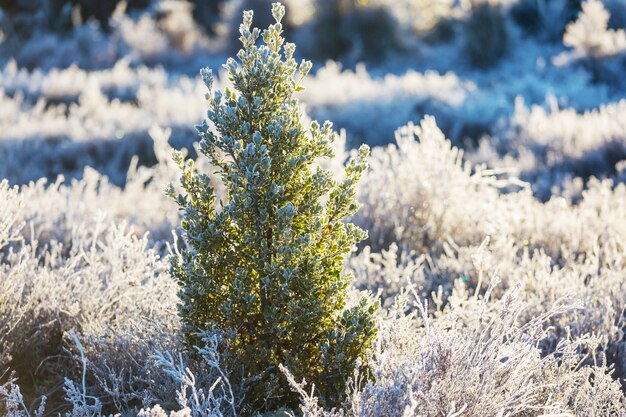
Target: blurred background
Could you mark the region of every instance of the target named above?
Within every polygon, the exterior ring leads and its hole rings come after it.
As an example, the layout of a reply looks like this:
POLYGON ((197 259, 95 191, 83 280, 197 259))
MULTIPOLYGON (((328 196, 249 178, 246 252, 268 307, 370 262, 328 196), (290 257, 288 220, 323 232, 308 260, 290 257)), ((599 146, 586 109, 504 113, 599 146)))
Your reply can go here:
MULTIPOLYGON (((615 164, 626 158, 624 130, 626 79, 626 0, 531 0, 284 0, 287 10, 284 26, 286 40, 296 43, 298 57, 314 60, 314 69, 299 97, 306 113, 313 119, 331 119, 337 129, 345 129, 348 146, 394 143, 394 129, 430 113, 453 143, 465 149, 467 159, 494 167, 506 166, 531 184, 536 195, 544 200, 573 178, 612 176, 619 180, 622 174, 615 164), (593 117, 594 126, 609 123, 605 130, 583 133, 568 118, 593 117)), ((243 10, 253 9, 255 26, 266 27, 270 22, 271 0, 0 0, 0 176, 17 185, 41 178, 81 178, 87 165, 108 176, 114 184, 123 185, 133 155, 141 166, 154 164, 157 160, 148 130, 154 125, 173 129, 169 141, 173 147, 189 147, 197 138, 192 126, 202 120, 206 111, 205 90, 197 74, 204 65, 219 73, 223 63, 238 50, 238 28, 243 10)), ((228 83, 223 74, 218 79, 218 88, 228 83)))

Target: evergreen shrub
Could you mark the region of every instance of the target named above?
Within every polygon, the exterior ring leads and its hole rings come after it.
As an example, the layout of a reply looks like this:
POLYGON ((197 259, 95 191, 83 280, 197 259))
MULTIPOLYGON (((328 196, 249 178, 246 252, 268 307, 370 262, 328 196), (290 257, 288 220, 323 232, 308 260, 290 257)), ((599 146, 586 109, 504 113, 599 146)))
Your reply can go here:
POLYGON ((299 380, 304 378, 315 385, 317 393, 325 406, 340 405, 348 379, 365 356, 366 350, 375 336, 374 314, 377 307, 365 297, 348 307, 346 290, 352 276, 343 272, 343 264, 352 247, 366 237, 366 232, 343 220, 357 211, 359 205, 355 198, 355 187, 366 167, 367 147, 363 146, 346 165, 345 178, 336 180, 316 163, 318 159, 332 157, 335 135, 331 123, 312 122, 308 130, 303 127, 298 102, 294 96, 312 65, 307 61, 297 64, 294 58, 295 44, 283 43, 281 22, 285 8, 276 2, 271 8, 275 23, 262 32, 252 26, 252 11, 245 12, 240 31, 243 48, 225 66, 234 89, 212 92, 213 77, 210 69, 200 71, 209 92, 208 121, 196 127, 201 137, 200 150, 217 170, 227 194, 225 201, 218 201, 208 175, 194 171, 193 163, 178 153, 174 156, 182 171, 183 194, 177 194, 171 186, 167 193, 176 199, 183 213, 183 227, 189 248, 171 260, 171 272, 180 285, 179 312, 190 347, 200 344, 200 332, 216 331, 223 335, 223 347, 232 381, 245 389, 245 400, 240 412, 246 414, 276 410, 284 406, 296 408, 300 400, 278 368, 282 363, 299 380))

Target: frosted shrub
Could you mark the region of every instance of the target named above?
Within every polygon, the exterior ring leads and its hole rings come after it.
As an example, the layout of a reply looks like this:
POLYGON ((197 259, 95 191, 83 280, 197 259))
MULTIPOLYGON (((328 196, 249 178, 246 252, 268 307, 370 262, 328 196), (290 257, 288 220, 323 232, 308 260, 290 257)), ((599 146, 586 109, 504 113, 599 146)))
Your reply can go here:
POLYGON ((301 89, 299 80, 306 76, 312 65, 305 60, 299 67, 294 58, 295 44, 285 44, 281 36, 284 8, 275 2, 271 10, 276 22, 263 32, 252 27, 252 12, 246 12, 240 30, 243 47, 237 55, 239 62, 231 58, 226 64, 234 89, 212 92, 212 73, 207 69, 202 71, 210 102, 209 121, 197 126, 201 137, 201 151, 218 170, 227 192, 227 199, 219 210, 209 176, 194 172, 193 161, 185 161, 179 153, 175 157, 183 173, 181 179, 185 194, 168 193, 180 204, 188 250, 172 259, 171 272, 181 286, 179 310, 189 347, 198 343, 197 332, 217 329, 225 334, 224 347, 236 381, 244 386, 246 397, 242 412, 272 411, 282 406, 296 407, 298 399, 290 391, 278 368, 282 364, 296 374, 313 380, 326 405, 340 405, 348 377, 365 352, 375 332, 372 314, 376 307, 362 298, 355 306, 346 307, 346 290, 351 277, 342 271, 342 263, 354 245, 364 239, 367 233, 342 219, 355 213, 359 206, 355 198, 355 187, 366 167, 367 146, 363 146, 347 165, 344 178, 338 181, 314 163, 317 159, 331 157, 335 135, 329 122, 321 126, 315 121, 305 130, 294 93, 301 89), (261 46, 254 45, 261 34, 263 42, 261 46))
POLYGON ((18 192, 17 187, 9 187, 8 182, 9 181, 3 180, 0 183, 0 201, 2 202, 0 206, 0 249, 2 249, 11 241, 18 237, 17 233, 20 225, 18 222, 18 214, 23 205, 23 198, 18 192))
MULTIPOLYGON (((137 158, 133 159, 125 177, 125 189, 110 183, 109 179, 90 168, 85 169, 80 180, 65 180, 61 177, 53 183, 41 180, 22 187, 19 194, 30 203, 14 213, 21 222, 28 223, 29 227, 21 228, 21 235, 28 241, 36 239, 42 247, 52 241, 70 244, 73 229, 86 224, 91 225, 100 213, 104 212, 112 220, 117 222, 126 221, 132 224, 136 232, 141 235, 150 231, 148 238, 150 242, 172 241, 172 230, 179 221, 179 217, 175 211, 175 204, 162 194, 163 185, 178 179, 178 168, 171 160, 171 148, 168 142, 170 131, 154 127, 150 132, 152 136, 154 152, 159 162, 152 167, 138 166, 137 158)), ((217 193, 222 193, 220 188, 216 187, 217 193)))
POLYGON ((223 368, 222 358, 220 352, 221 337, 217 334, 203 333, 202 338, 202 347, 196 347, 203 370, 203 382, 212 379, 211 384, 201 387, 192 371, 184 365, 181 354, 176 360, 171 354, 157 354, 157 366, 163 369, 179 386, 177 393, 177 401, 183 412, 186 411, 192 417, 220 417, 224 415, 237 416, 237 408, 240 404, 242 398, 236 398, 229 380, 229 374, 223 368))
MULTIPOLYGON (((148 239, 137 237, 123 225, 109 227, 106 221, 102 219, 88 226, 73 228, 67 247, 53 241, 44 251, 34 242, 12 251, 0 266, 0 286, 16 287, 9 294, 23 295, 8 304, 0 303, 0 324, 6 315, 15 320, 7 342, 11 359, 9 364, 19 379, 41 381, 34 389, 46 388, 45 384, 56 384, 63 375, 69 375, 62 371, 67 356, 63 354, 63 333, 73 330, 95 342, 86 346, 88 353, 94 352, 94 365, 102 364, 106 377, 111 378, 118 372, 134 372, 122 358, 138 352, 137 360, 147 353, 133 346, 100 342, 108 332, 118 332, 126 326, 132 326, 136 342, 149 346, 154 336, 161 336, 164 340, 154 340, 152 346, 170 346, 170 340, 176 337, 175 286, 163 272, 165 266, 154 251, 147 248, 148 239), (157 328, 168 329, 159 333, 151 330, 151 321, 158 323, 157 328), (101 353, 97 347, 111 348, 113 344, 114 348, 101 353), (57 361, 43 361, 50 356, 57 357, 57 361)), ((143 373, 145 368, 137 363, 138 370, 143 373)))
MULTIPOLYGON (((240 48, 239 32, 238 30, 243 12, 249 10, 253 12, 257 27, 266 27, 274 23, 274 20, 271 12, 272 0, 242 0, 234 2, 226 2, 223 4, 222 21, 218 30, 226 37, 225 41, 226 53, 235 54, 240 48)), ((286 13, 281 23, 285 38, 293 38, 299 26, 313 14, 317 7, 317 0, 285 0, 280 3, 285 7, 286 13)))
POLYGON ((162 1, 158 6, 158 11, 162 16, 159 23, 159 28, 165 33, 168 38, 170 45, 186 54, 190 53, 202 45, 202 35, 192 17, 192 5, 186 2, 162 1))
MULTIPOLYGON (((103 400, 108 398, 93 395, 94 388, 88 384, 90 370, 89 361, 82 343, 74 332, 70 331, 67 337, 77 352, 81 369, 76 380, 65 378, 63 385, 64 398, 68 406, 68 411, 63 414, 64 417, 117 417, 130 414, 139 416, 174 417, 210 417, 235 416, 235 398, 226 373, 221 369, 220 357, 217 351, 218 341, 217 336, 207 334, 203 337, 204 347, 198 348, 199 360, 195 362, 195 368, 200 375, 198 379, 187 363, 190 362, 180 354, 162 353, 154 345, 150 346, 154 354, 148 362, 142 364, 151 376, 150 391, 145 392, 148 396, 143 398, 145 404, 150 404, 157 400, 165 401, 167 408, 180 409, 169 413, 165 412, 159 403, 151 407, 146 406, 137 412, 137 408, 120 407, 116 401, 116 410, 122 410, 121 414, 108 414, 102 410, 107 407, 103 400), (156 397, 160 388, 166 388, 168 397, 156 397)), ((4 384, 0 384, 0 411, 4 411, 7 417, 43 417, 47 410, 46 396, 42 397, 35 412, 29 412, 19 386, 12 379, 4 384)), ((114 369, 106 368, 113 374, 114 369)), ((134 363, 140 365, 135 358, 134 363)), ((118 390, 124 387, 114 387, 118 390)))
MULTIPOLYGON (((386 249, 393 241, 405 249, 415 249, 417 253, 440 253, 449 238, 462 247, 468 244, 479 245, 486 236, 510 236, 522 242, 527 239, 541 245, 557 256, 564 241, 572 250, 585 252, 591 248, 580 235, 567 232, 567 222, 579 223, 580 207, 573 206, 563 199, 555 199, 545 206, 533 199, 531 189, 502 170, 492 170, 480 165, 473 165, 461 158, 462 153, 447 140, 429 117, 418 126, 410 124, 397 132, 397 145, 374 149, 370 162, 370 169, 364 177, 360 192, 363 205, 356 220, 369 231, 369 242, 374 250, 386 249), (562 206, 558 213, 562 220, 555 222, 557 214, 550 210, 562 206), (395 213, 391 217, 382 213, 395 213), (502 190, 515 191, 503 194, 502 190), (524 215, 515 215, 522 210, 524 215)), ((620 137, 620 119, 609 115, 619 113, 619 105, 602 114, 594 112, 584 116, 593 119, 601 128, 587 139, 584 127, 572 124, 571 120, 559 127, 555 124, 555 133, 560 131, 567 134, 573 126, 574 137, 580 137, 581 144, 597 140, 602 144, 604 138, 620 137)), ((606 191, 613 183, 602 183, 601 189, 606 193, 605 198, 590 192, 584 200, 589 205, 599 204, 620 205, 621 186, 614 192, 606 191)), ((592 219, 585 216, 584 221, 587 226, 586 232, 599 234, 609 218, 592 219)), ((544 142, 550 146, 560 143, 552 138, 544 142)), ((538 125, 536 121, 525 124, 529 130, 538 125)), ((542 134, 551 131, 544 128, 536 131, 542 134)))
POLYGON ((594 338, 560 342, 554 353, 544 356, 536 345, 545 338, 544 325, 551 316, 572 314, 572 308, 558 302, 546 312, 534 317, 532 321, 521 325, 516 318, 525 308, 515 291, 505 294, 501 301, 490 302, 490 289, 481 297, 469 296, 460 280, 450 300, 450 308, 435 314, 436 319, 428 318, 425 305, 419 302, 413 316, 403 317, 403 313, 396 313, 380 323, 381 334, 375 345, 373 371, 376 379, 352 397, 351 407, 355 415, 381 416, 386 415, 461 415, 484 416, 530 413, 534 415, 571 412, 577 415, 593 415, 610 409, 609 414, 619 413, 624 404, 618 384, 607 375, 608 371, 602 363, 597 364, 597 368, 576 371, 580 360, 579 350, 588 344, 593 351, 594 338), (588 379, 591 374, 596 374, 595 384, 589 384, 588 379), (545 382, 541 385, 532 383, 538 378, 545 382), (414 328, 416 320, 421 326, 414 328))
POLYGON ((575 22, 570 23, 567 27, 563 39, 564 45, 574 48, 577 53, 581 56, 586 56, 596 59, 608 57, 624 53, 626 50, 626 34, 624 29, 613 30, 608 28, 608 23, 610 16, 600 0, 586 0, 582 5, 582 11, 575 22))
POLYGON ((46 400, 44 396, 41 400, 39 406, 35 411, 31 413, 24 402, 24 398, 19 387, 13 379, 3 384, 0 382, 0 412, 2 412, 5 417, 43 417, 46 406, 46 400))
POLYGON ((400 251, 396 243, 392 243, 389 248, 378 253, 372 252, 370 246, 366 247, 358 254, 349 258, 349 268, 353 271, 355 278, 355 287, 362 289, 368 289, 376 292, 380 291, 380 295, 385 307, 390 307, 395 297, 406 287, 409 282, 416 283, 423 283, 425 279, 422 266, 423 258, 418 258, 413 252, 406 250, 400 251))
MULTIPOLYGON (((133 155, 139 155, 141 165, 155 162, 148 130, 154 125, 172 129, 170 141, 174 147, 191 147, 191 126, 203 120, 204 111, 202 79, 183 76, 168 78, 166 70, 132 66, 126 59, 108 70, 86 71, 75 67, 47 72, 37 70, 29 72, 13 63, 6 64, 0 77, 0 83, 6 94, 0 94, 0 156, 4 163, 0 165, 0 176, 8 178, 13 183, 21 184, 47 177, 54 181, 60 173, 67 178, 81 178, 84 166, 88 165, 107 175, 113 184, 124 184, 129 163, 133 155)), ((380 78, 359 65, 355 70, 343 70, 339 64, 330 62, 302 82, 305 89, 301 94, 301 102, 314 119, 331 119, 337 126, 348 129, 350 137, 372 144, 386 143, 397 127, 424 113, 439 113, 442 126, 451 126, 468 118, 469 109, 476 105, 471 99, 476 93, 477 85, 452 73, 441 74, 433 71, 422 73, 410 70, 400 75, 389 74, 380 78)), ((227 74, 215 79, 216 87, 222 88, 228 85, 227 74)))
POLYGON ((156 363, 153 356, 159 351, 182 351, 182 343, 179 323, 175 320, 164 320, 157 314, 155 318, 145 317, 136 318, 119 325, 109 325, 97 331, 91 331, 82 335, 81 350, 74 346, 71 350, 75 363, 79 365, 83 355, 87 361, 86 370, 90 393, 101 401, 108 410, 124 411, 147 407, 157 403, 169 408, 177 406, 175 395, 178 384, 166 377, 156 363))
POLYGON ((483 209, 497 203, 499 192, 498 188, 510 184, 506 181, 501 182, 494 172, 479 166, 473 167, 462 160, 462 151, 452 145, 438 128, 433 118, 427 116, 418 127, 410 123, 396 132, 397 145, 374 149, 370 163, 371 169, 364 178, 361 193, 362 209, 358 215, 359 223, 369 231, 369 241, 374 249, 385 248, 393 242, 422 253, 442 244, 447 236, 453 236, 459 242, 471 240, 479 244, 486 234, 492 234, 502 225, 484 217, 483 209), (467 192, 479 194, 480 200, 467 201, 467 192), (464 218, 462 223, 451 220, 464 218), (469 238, 468 233, 475 237, 469 238))
POLYGON ((622 82, 621 68, 626 57, 626 33, 623 28, 615 30, 607 28, 610 15, 600 0, 586 0, 582 5, 582 10, 576 21, 567 25, 563 39, 564 45, 573 48, 573 52, 559 55, 555 59, 556 65, 565 65, 573 62, 580 61, 590 70, 595 81, 603 81, 618 84, 622 82))
MULTIPOLYGON (((491 292, 497 281, 496 277, 484 293, 471 294, 461 280, 457 281, 447 309, 435 308, 434 315, 428 312, 428 305, 416 298, 415 311, 407 315, 404 311, 409 301, 406 293, 397 299, 397 304, 378 320, 380 330, 369 362, 375 378, 361 389, 353 389, 346 410, 351 416, 441 416, 551 415, 620 415, 625 403, 618 383, 611 378, 610 371, 604 363, 591 361, 591 366, 580 369, 581 352, 592 351, 598 342, 595 337, 587 337, 561 340, 554 351, 547 355, 538 348, 548 335, 546 325, 552 317, 569 315, 580 307, 557 300, 553 306, 526 323, 520 323, 517 318, 526 308, 517 289, 507 292, 499 302, 491 300, 491 292)), ((328 411, 318 406, 317 399, 292 376, 290 382, 303 399, 302 412, 306 417, 341 416, 344 412, 328 411)), ((356 382, 361 377, 355 373, 356 382)))
MULTIPOLYGON (((494 290, 494 296, 501 297, 503 289, 522 284, 522 298, 528 302, 523 320, 529 321, 546 310, 558 297, 572 296, 586 307, 574 314, 551 319, 555 337, 561 338, 568 334, 578 337, 595 331, 604 336, 599 342, 599 350, 609 361, 615 362, 621 376, 626 364, 622 358, 622 330, 623 290, 618 281, 626 266, 620 254, 626 223, 614 220, 623 218, 625 187, 606 180, 590 179, 574 205, 563 197, 555 197, 543 204, 535 199, 529 189, 502 191, 502 186, 515 184, 514 179, 498 176, 495 172, 460 161, 460 152, 451 146, 431 120, 425 120, 420 128, 410 125, 398 134, 398 147, 390 146, 386 149, 374 149, 361 192, 362 208, 356 221, 370 230, 370 244, 377 252, 396 241, 400 249, 399 255, 389 252, 373 256, 366 250, 352 263, 360 286, 371 280, 371 289, 383 288, 384 297, 401 291, 407 278, 414 280, 417 292, 441 304, 447 304, 455 282, 460 278, 472 288, 482 289, 487 279, 480 271, 486 265, 497 267, 503 283, 494 290), (488 245, 494 255, 479 256, 485 235, 492 236, 488 245), (421 257, 410 253, 414 249, 421 257)), ((604 127, 610 131, 618 119, 609 118, 604 127)))
MULTIPOLYGON (((73 27, 69 33, 63 34, 41 30, 33 31, 33 27, 42 27, 37 25, 42 23, 32 16, 47 15, 44 8, 35 13, 27 13, 25 27, 29 34, 34 33, 35 35, 27 40, 8 35, 7 39, 8 47, 0 52, 0 59, 14 58, 22 65, 28 68, 42 67, 48 69, 54 67, 66 68, 78 61, 83 68, 97 69, 110 66, 123 55, 123 49, 100 29, 97 23, 91 20, 78 26, 73 27)), ((47 13, 48 17, 55 13, 47 13)))
MULTIPOLYGON (((0 280, 0 385, 6 376, 7 368, 9 364, 10 356, 10 351, 12 347, 12 333, 19 320, 23 313, 20 303, 20 299, 24 288, 23 283, 18 281, 0 280)), ((0 265, 4 260, 6 246, 11 242, 19 238, 19 226, 17 214, 23 205, 23 200, 18 193, 16 188, 10 188, 5 180, 0 183, 0 265)))
POLYGON ((506 161, 507 166, 516 166, 521 176, 532 183, 534 191, 539 197, 546 199, 557 189, 562 189, 577 176, 586 181, 590 176, 611 176, 616 170, 616 164, 626 158, 626 101, 605 104, 599 108, 580 113, 571 108, 559 108, 555 100, 551 100, 551 108, 547 110, 540 106, 527 107, 519 99, 514 114, 505 130, 499 133, 498 151, 517 156, 506 161))
POLYGON ((192 14, 194 5, 187 1, 174 1, 164 0, 155 3, 153 7, 144 9, 138 16, 125 14, 122 4, 118 4, 118 9, 111 19, 111 25, 116 36, 128 50, 126 55, 134 61, 151 65, 164 65, 170 67, 186 67, 194 62, 194 56, 202 57, 210 52, 215 52, 216 47, 207 37, 199 25, 194 19, 192 14))
POLYGON ((164 69, 134 68, 128 60, 121 60, 111 69, 99 71, 86 71, 75 66, 65 69, 46 72, 40 70, 28 71, 11 61, 2 70, 0 81, 4 94, 0 93, 0 105, 2 109, 0 143, 0 176, 8 178, 11 183, 21 184, 47 177, 54 181, 57 175, 62 174, 68 178, 81 177, 84 166, 88 165, 107 175, 114 184, 120 185, 124 183, 131 157, 138 154, 140 165, 156 163, 148 130, 154 125, 172 129, 171 142, 174 147, 192 147, 191 126, 201 120, 204 114, 201 79, 182 76, 172 79, 164 69), (35 119, 40 121, 34 125, 31 121, 35 119))

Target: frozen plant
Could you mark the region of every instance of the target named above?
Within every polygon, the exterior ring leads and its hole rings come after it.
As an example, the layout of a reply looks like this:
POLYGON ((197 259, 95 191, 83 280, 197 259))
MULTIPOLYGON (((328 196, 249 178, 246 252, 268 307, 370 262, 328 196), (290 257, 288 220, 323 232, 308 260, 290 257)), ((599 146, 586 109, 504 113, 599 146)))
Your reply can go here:
MULTIPOLYGON (((218 25, 217 30, 224 39, 224 52, 228 54, 234 54, 239 50, 240 46, 239 34, 238 29, 243 11, 249 10, 253 12, 257 27, 266 27, 274 23, 274 21, 271 11, 272 0, 238 0, 236 1, 227 1, 222 4, 222 22, 218 25)), ((281 2, 286 10, 285 17, 281 22, 284 38, 292 38, 294 31, 301 22, 309 16, 315 8, 317 0, 284 0, 281 2)))
POLYGON ((283 406, 296 407, 298 402, 278 368, 281 363, 299 378, 305 375, 314 382, 325 405, 341 404, 347 380, 358 360, 362 359, 375 333, 373 314, 376 307, 364 297, 353 306, 346 308, 346 291, 351 277, 343 272, 342 264, 354 245, 366 237, 366 232, 343 220, 357 211, 356 186, 364 170, 369 149, 364 145, 348 163, 343 180, 336 180, 316 163, 317 159, 332 157, 335 135, 329 122, 321 126, 315 121, 305 130, 295 93, 302 89, 300 82, 311 69, 311 63, 305 60, 298 66, 294 58, 295 44, 283 43, 281 22, 285 8, 276 2, 271 9, 276 22, 263 32, 252 26, 252 12, 245 12, 240 31, 243 47, 237 55, 239 62, 231 58, 226 65, 234 90, 212 91, 213 77, 209 68, 200 71, 209 90, 209 121, 197 126, 202 139, 200 149, 217 169, 228 196, 222 207, 217 207, 215 194, 208 174, 194 172, 193 161, 174 155, 182 171, 181 181, 185 194, 176 194, 171 187, 169 193, 178 203, 183 213, 182 224, 189 247, 181 256, 172 257, 171 274, 179 283, 179 310, 189 347, 199 344, 198 331, 221 330, 225 335, 224 347, 235 381, 244 385, 247 397, 240 412, 273 411, 283 406), (255 44, 260 35, 263 41, 260 47, 255 44))
MULTIPOLYGON (((38 407, 32 414, 24 402, 24 398, 19 387, 14 380, 11 379, 2 385, 0 382, 0 413, 6 417, 43 417, 46 407, 46 398, 42 396, 38 407)), ((0 375, 1 378, 4 375, 0 375)))
POLYGON ((407 287, 409 282, 423 282, 425 278, 421 265, 424 260, 424 256, 416 256, 413 252, 406 250, 400 250, 396 243, 392 243, 387 250, 383 249, 381 253, 372 252, 370 247, 366 246, 359 254, 350 257, 348 265, 355 275, 354 285, 361 289, 368 289, 378 292, 384 306, 389 307, 400 292, 407 287))
POLYGON ((465 244, 469 242, 480 243, 486 235, 491 235, 502 228, 507 229, 506 223, 488 216, 484 208, 498 203, 500 188, 515 184, 516 180, 482 166, 473 166, 462 159, 463 151, 453 145, 440 130, 433 117, 425 117, 418 126, 411 123, 398 129, 396 133, 397 145, 375 148, 370 159, 370 170, 365 174, 359 192, 363 206, 356 218, 357 223, 369 231, 368 244, 376 251, 387 248, 394 242, 400 247, 415 251, 419 254, 427 252, 438 252, 448 237, 453 237, 458 244, 465 244), (478 194, 481 198, 468 198, 468 194, 478 194))
POLYGON ((498 140, 491 142, 497 144, 498 151, 508 155, 506 164, 519 170, 522 178, 532 184, 534 193, 540 198, 547 199, 557 191, 564 190, 569 182, 580 182, 584 185, 592 175, 598 177, 608 176, 616 171, 616 164, 626 159, 626 100, 605 104, 596 109, 580 112, 572 108, 561 108, 555 98, 549 98, 549 109, 536 105, 527 107, 521 99, 517 100, 515 112, 503 130, 498 133, 498 140))
MULTIPOLYGON (((6 375, 10 359, 10 351, 12 347, 11 339, 11 333, 19 321, 23 312, 19 303, 24 287, 20 281, 0 280, 0 384, 6 375)), ((0 183, 0 263, 4 262, 4 255, 6 247, 9 243, 19 239, 19 232, 20 226, 18 213, 23 206, 23 199, 16 188, 9 187, 7 181, 3 179, 0 183)))
MULTIPOLYGON (((58 385, 75 370, 68 355, 63 352, 64 333, 72 330, 85 337, 85 352, 96 357, 93 362, 96 366, 108 364, 114 372, 129 366, 124 362, 138 348, 120 343, 97 343, 106 332, 118 332, 131 323, 135 324, 135 333, 143 335, 148 340, 158 333, 151 330, 151 319, 172 331, 159 333, 164 339, 154 341, 153 347, 171 347, 176 338, 175 283, 163 274, 165 265, 154 250, 148 248, 148 240, 137 236, 124 225, 114 226, 102 218, 94 223, 73 226, 65 245, 56 241, 40 246, 35 240, 21 246, 16 243, 0 265, 0 288, 9 290, 7 303, 0 302, 0 326, 8 316, 9 333, 2 335, 2 349, 7 348, 11 360, 8 364, 20 379, 40 381, 37 388, 46 390, 58 385), (119 348, 102 352, 97 349, 114 347, 119 348), (43 360, 51 356, 58 360, 43 360)), ((25 392, 30 401, 33 392, 25 392)))
MULTIPOLYGON (((307 417, 339 417, 346 415, 361 417, 402 416, 406 417, 441 416, 454 417, 522 416, 621 415, 625 402, 618 383, 611 378, 610 369, 600 360, 595 360, 593 353, 599 339, 592 336, 559 340, 554 352, 545 355, 538 346, 549 334, 548 322, 552 317, 572 315, 581 306, 557 300, 544 312, 524 324, 518 319, 527 306, 520 298, 519 288, 510 290, 499 300, 491 300, 492 292, 499 279, 495 276, 485 292, 470 293, 461 280, 457 281, 448 307, 432 309, 415 294, 414 311, 407 314, 405 310, 410 302, 406 293, 397 299, 397 303, 378 319, 380 330, 369 361, 375 378, 359 389, 356 383, 344 408, 340 410, 330 410, 319 405, 318 400, 303 383, 288 374, 292 386, 302 397, 301 413, 307 417), (580 368, 586 355, 592 365, 580 368)), ((355 374, 353 380, 358 381, 362 376, 355 374)))
POLYGON ((214 376, 214 380, 210 386, 200 387, 194 374, 185 364, 181 354, 176 355, 157 353, 156 358, 156 366, 160 368, 176 382, 180 387, 177 391, 177 400, 182 412, 188 413, 190 417, 220 417, 225 416, 236 417, 239 404, 229 380, 228 372, 224 370, 221 359, 220 348, 221 338, 215 333, 205 333, 201 335, 202 347, 196 347, 201 363, 209 367, 204 373, 214 376))
POLYGON ((582 5, 582 11, 575 22, 568 24, 563 40, 565 45, 571 47, 581 56, 588 56, 592 58, 597 59, 613 56, 626 52, 626 32, 622 29, 615 30, 608 28, 608 24, 610 15, 600 0, 586 0, 582 5))
POLYGON ((88 395, 86 382, 87 366, 87 359, 85 358, 84 349, 80 341, 74 332, 69 332, 70 337, 80 354, 82 367, 81 378, 81 384, 77 386, 75 382, 65 377, 64 388, 65 398, 73 407, 71 414, 67 414, 68 417, 95 417, 101 415, 102 407, 100 400, 96 397, 88 395))
POLYGON ((586 0, 582 5, 582 10, 579 14, 577 20, 567 25, 563 40, 566 46, 573 48, 573 52, 566 52, 554 57, 555 64, 563 66, 575 62, 581 62, 588 68, 596 82, 603 81, 615 84, 623 83, 622 70, 623 64, 626 59, 626 31, 622 28, 615 30, 608 27, 610 15, 600 0, 586 0))

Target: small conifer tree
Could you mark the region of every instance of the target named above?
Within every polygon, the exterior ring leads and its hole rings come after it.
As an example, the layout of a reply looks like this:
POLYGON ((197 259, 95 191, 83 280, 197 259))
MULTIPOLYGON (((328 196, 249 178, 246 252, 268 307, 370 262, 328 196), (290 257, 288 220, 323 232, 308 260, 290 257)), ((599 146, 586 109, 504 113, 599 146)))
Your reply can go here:
POLYGON ((244 413, 275 410, 284 406, 295 408, 300 401, 280 372, 279 365, 283 364, 297 377, 314 383, 321 400, 327 407, 340 404, 347 382, 375 335, 374 312, 377 307, 364 298, 353 307, 346 308, 346 289, 351 278, 343 272, 343 262, 353 246, 366 237, 366 232, 343 220, 356 212, 355 186, 366 167, 367 147, 363 145, 347 165, 344 178, 338 181, 316 164, 317 159, 332 157, 335 134, 329 121, 322 126, 313 121, 307 131, 302 125, 298 102, 294 96, 312 65, 307 60, 298 65, 294 58, 295 45, 283 42, 281 22, 284 7, 276 2, 271 9, 276 22, 266 30, 252 29, 252 12, 245 12, 240 31, 243 49, 225 65, 234 89, 212 92, 212 70, 202 69, 201 74, 209 92, 208 122, 196 126, 201 138, 201 152, 208 157, 220 176, 227 194, 225 201, 218 203, 208 175, 194 172, 192 160, 185 161, 180 153, 174 155, 183 173, 181 179, 184 194, 176 195, 171 186, 168 192, 180 205, 188 249, 171 260, 171 272, 180 285, 179 311, 189 345, 198 344, 198 332, 215 329, 225 335, 232 376, 246 387, 244 413), (257 46, 259 35, 263 42, 257 46))

